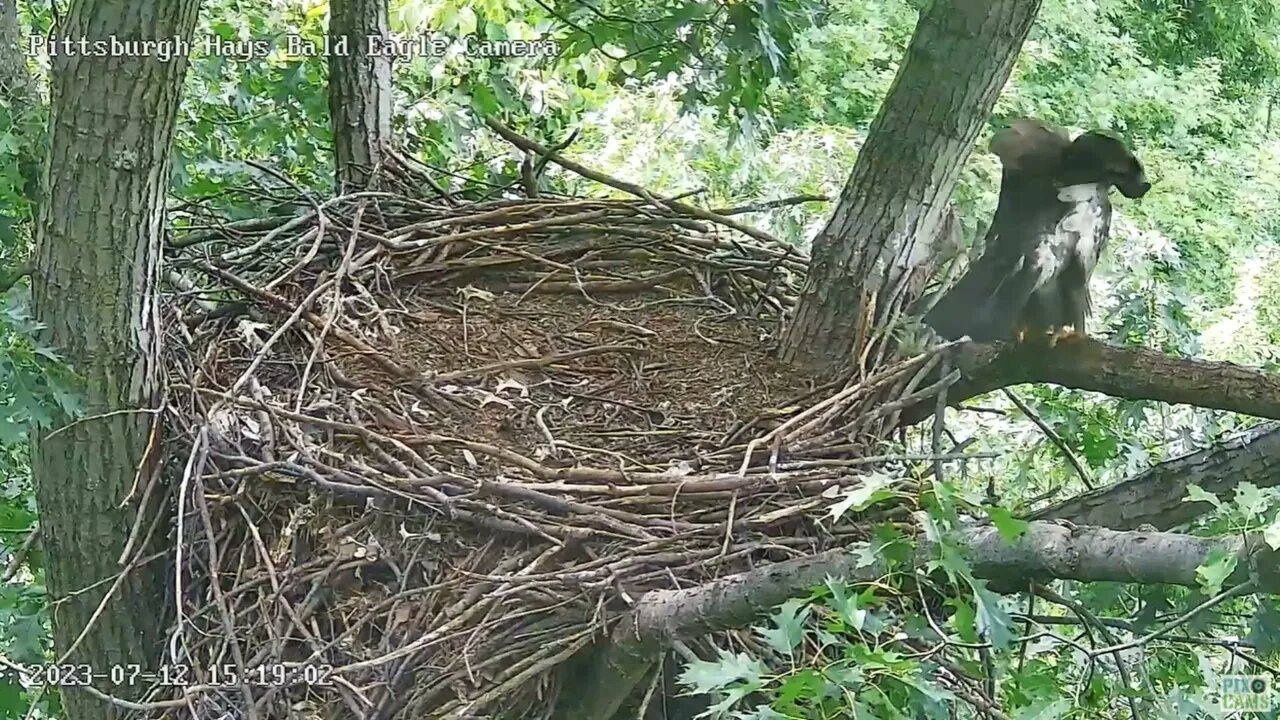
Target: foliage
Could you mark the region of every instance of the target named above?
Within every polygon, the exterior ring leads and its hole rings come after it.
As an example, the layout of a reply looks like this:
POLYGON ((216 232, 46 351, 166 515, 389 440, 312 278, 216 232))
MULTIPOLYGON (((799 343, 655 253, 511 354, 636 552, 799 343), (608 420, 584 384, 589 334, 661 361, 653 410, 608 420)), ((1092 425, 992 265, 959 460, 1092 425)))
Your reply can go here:
POLYGON ((686 107, 713 107, 749 131, 753 116, 771 103, 768 89, 772 82, 791 82, 797 39, 816 23, 821 9, 818 3, 807 0, 749 0, 719 3, 683 2, 627 3, 613 0, 597 3, 570 0, 556 5, 554 15, 572 29, 565 36, 564 51, 571 56, 602 49, 615 63, 621 78, 664 79, 673 73, 682 79, 682 99, 686 107))
POLYGON ((1280 69, 1280 49, 1276 41, 1280 26, 1280 7, 1272 0, 1124 0, 1113 10, 1115 23, 1135 36, 1148 57, 1177 66, 1191 67, 1208 58, 1222 60, 1224 67, 1223 77, 1230 97, 1237 97, 1252 90, 1272 87, 1280 69))
MULTIPOLYGON (((1090 656, 1088 646, 1113 645, 1119 631, 1141 634, 1194 609, 1219 592, 1234 563, 1230 556, 1207 558, 1200 569, 1201 587, 1193 590, 1058 581, 1030 606, 996 595, 974 577, 950 535, 981 508, 962 488, 945 482, 920 499, 930 512, 924 528, 940 548, 926 574, 912 574, 905 560, 915 542, 890 523, 874 527, 870 541, 852 549, 863 567, 876 563, 884 572, 876 582, 851 585, 830 577, 805 597, 781 603, 754 632, 753 652, 732 652, 718 648, 689 663, 679 680, 689 693, 709 694, 714 702, 702 716, 714 718, 950 718, 958 702, 973 697, 954 681, 958 672, 992 681, 1003 712, 1014 718, 1118 717, 1175 718, 1215 716, 1212 693, 1220 674, 1253 672, 1251 664, 1280 650, 1280 612, 1269 599, 1240 598, 1201 613, 1178 633, 1160 635, 1146 645, 1143 654, 1122 660, 1140 680, 1125 688, 1110 655, 1090 656), (1209 663, 1204 647, 1231 647, 1227 663, 1209 663), (1220 635, 1248 634, 1245 646, 1220 635), (923 604, 902 604, 917 596, 923 604)), ((1202 523, 1205 530, 1244 532, 1280 527, 1280 490, 1242 484, 1231 498, 1218 499, 1194 488, 1189 498, 1209 500, 1219 509, 1202 523)), ((1023 527, 998 508, 986 508, 1002 533, 1015 538, 1023 527)))

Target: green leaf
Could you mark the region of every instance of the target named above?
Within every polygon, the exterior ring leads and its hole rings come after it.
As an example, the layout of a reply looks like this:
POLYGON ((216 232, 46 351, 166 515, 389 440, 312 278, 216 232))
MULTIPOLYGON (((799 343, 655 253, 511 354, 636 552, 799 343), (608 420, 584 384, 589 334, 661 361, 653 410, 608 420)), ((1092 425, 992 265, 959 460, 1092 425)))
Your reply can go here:
MULTIPOLYGON (((890 569, 903 565, 909 561, 914 548, 914 543, 905 536, 901 529, 889 523, 883 523, 876 526, 872 531, 872 542, 868 549, 871 554, 870 562, 881 561, 890 569)), ((869 558, 859 555, 859 567, 867 567, 864 563, 869 558)))
POLYGON ((23 688, 18 684, 7 678, 0 678, 0 718, 7 720, 17 720, 25 716, 29 707, 29 701, 23 688))
POLYGON ((459 23, 459 9, 454 4, 446 2, 439 6, 439 14, 437 18, 440 30, 449 33, 457 34, 455 31, 459 23))
POLYGON ((1252 518, 1265 512, 1269 504, 1269 498, 1254 484, 1245 481, 1236 486, 1235 493, 1235 506, 1245 518, 1252 518))
POLYGON ((859 596, 849 594, 844 583, 828 577, 825 584, 831 592, 830 605, 837 615, 846 626, 856 631, 862 631, 867 617, 867 611, 859 607, 859 596))
POLYGON ((977 622, 977 614, 973 606, 966 602, 960 597, 948 599, 947 604, 955 609, 949 620, 964 643, 976 643, 980 640, 977 622))
POLYGON ((690 688, 690 694, 705 694, 726 689, 735 683, 744 682, 756 685, 768 670, 759 660, 741 653, 731 654, 717 647, 718 659, 713 661, 693 660, 688 663, 678 679, 679 683, 690 688))
POLYGON ((1187 489, 1187 495, 1183 498, 1183 502, 1208 502, 1218 509, 1222 509, 1223 503, 1215 496, 1206 492, 1196 484, 1190 484, 1187 489))
POLYGON ((799 709, 796 704, 798 700, 816 698, 820 697, 826 684, 824 678, 818 671, 806 668, 798 671, 787 677, 777 691, 775 706, 785 709, 799 709))
POLYGON ((44 655, 44 642, 47 637, 44 626, 39 617, 35 615, 16 616, 9 628, 9 642, 6 654, 14 661, 20 663, 37 663, 42 662, 44 655))
POLYGON ((1263 540, 1270 546, 1272 550, 1280 550, 1280 512, 1263 531, 1263 540))
POLYGON ((985 506, 984 510, 1001 536, 1009 542, 1014 542, 1023 536, 1029 526, 1028 522, 1015 517, 1006 508, 995 506, 985 506))
POLYGON ((1259 655, 1268 656, 1280 649, 1280 611, 1274 598, 1263 598, 1259 597, 1259 610, 1254 615, 1250 624, 1250 630, 1246 639, 1254 648, 1259 655))
POLYGON ((464 5, 458 9, 456 19, 457 26, 456 27, 458 35, 463 37, 475 34, 478 24, 477 17, 475 12, 470 5, 464 5))
POLYGON ((978 626, 979 630, 992 644, 997 650, 1004 650, 1008 649, 1012 640, 1011 626, 1013 621, 1001 605, 999 596, 987 589, 987 582, 983 580, 971 580, 977 612, 978 626))
POLYGON ((790 654, 804 641, 804 624, 812 609, 805 600, 792 599, 782 604, 775 613, 770 616, 772 627, 766 628, 755 628, 757 634, 772 648, 781 653, 790 654))
POLYGON ((731 709, 734 705, 750 693, 755 691, 756 687, 750 686, 735 687, 719 692, 721 699, 707 708, 699 717, 719 717, 724 713, 731 709))
POLYGON ((740 720, 792 720, 787 716, 779 713, 772 708, 766 705, 760 705, 748 712, 735 715, 735 718, 740 718, 740 720))
POLYGON ((1238 559, 1236 554, 1220 548, 1215 548, 1209 552, 1204 562, 1197 567, 1196 573, 1197 581, 1206 594, 1213 595, 1221 592, 1223 585, 1235 570, 1238 564, 1238 559))
POLYGON ((860 486, 845 491, 843 499, 829 507, 828 511, 832 521, 838 521, 850 509, 860 512, 881 501, 895 497, 898 494, 889 489, 899 481, 879 473, 871 473, 862 478, 863 482, 860 486))
POLYGON ((848 691, 856 692, 862 689, 866 681, 865 676, 861 669, 852 663, 837 663, 824 669, 823 674, 830 682, 848 691))
POLYGON ((954 707, 955 698, 954 694, 945 688, 916 674, 912 674, 895 678, 914 690, 918 693, 925 716, 941 720, 950 716, 949 708, 954 707))
POLYGON ((1052 701, 1040 701, 1030 706, 1014 710, 1010 716, 1016 720, 1057 720, 1065 716, 1073 708, 1074 704, 1069 698, 1060 698, 1052 701))
POLYGON ((484 116, 493 116, 501 113, 502 106, 494 92, 488 85, 482 83, 474 85, 471 89, 472 106, 479 115, 484 116))

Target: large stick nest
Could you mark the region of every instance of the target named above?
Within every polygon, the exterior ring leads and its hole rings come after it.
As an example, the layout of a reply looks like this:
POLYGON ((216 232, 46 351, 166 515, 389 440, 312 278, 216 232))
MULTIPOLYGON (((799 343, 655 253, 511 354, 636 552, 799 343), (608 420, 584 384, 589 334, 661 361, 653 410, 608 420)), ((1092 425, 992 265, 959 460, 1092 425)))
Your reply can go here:
POLYGON ((191 667, 190 682, 221 687, 187 690, 183 705, 203 717, 517 717, 543 714, 556 698, 556 668, 595 639, 648 589, 687 587, 759 564, 818 551, 857 535, 856 525, 833 527, 822 520, 834 492, 859 485, 871 452, 862 439, 880 436, 901 405, 883 404, 884 394, 917 395, 937 356, 919 357, 869 378, 814 387, 775 360, 772 352, 781 318, 794 303, 806 259, 793 250, 681 212, 661 201, 546 198, 469 203, 367 193, 343 196, 291 218, 272 218, 196 230, 176 239, 167 304, 168 468, 178 483, 179 612, 166 662, 191 667), (249 674, 245 685, 215 671, 229 665, 249 674), (296 682, 280 684, 282 662, 296 682))

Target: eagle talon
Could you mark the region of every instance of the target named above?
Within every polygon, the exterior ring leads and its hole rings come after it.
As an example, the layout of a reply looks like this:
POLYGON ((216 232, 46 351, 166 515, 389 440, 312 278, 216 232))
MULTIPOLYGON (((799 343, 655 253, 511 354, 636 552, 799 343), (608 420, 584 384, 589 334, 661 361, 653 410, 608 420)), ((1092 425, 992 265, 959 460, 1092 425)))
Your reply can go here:
POLYGON ((1054 348, 1061 342, 1073 343, 1082 341, 1085 337, 1083 333, 1079 331, 1073 326, 1064 326, 1053 331, 1049 339, 1049 347, 1054 348))

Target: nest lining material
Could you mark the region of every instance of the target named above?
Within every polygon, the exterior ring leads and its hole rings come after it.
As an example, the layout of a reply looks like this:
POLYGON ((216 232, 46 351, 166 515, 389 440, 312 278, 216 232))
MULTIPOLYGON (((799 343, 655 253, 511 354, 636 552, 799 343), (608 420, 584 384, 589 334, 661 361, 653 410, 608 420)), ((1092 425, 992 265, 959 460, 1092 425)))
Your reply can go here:
POLYGON ((167 662, 187 664, 206 683, 209 669, 241 657, 246 668, 283 661, 333 667, 328 685, 220 689, 186 696, 199 716, 244 715, 251 698, 259 717, 333 716, 332 707, 360 716, 399 717, 516 717, 542 714, 554 702, 556 670, 650 589, 687 587, 764 562, 820 551, 859 532, 821 522, 834 491, 860 485, 868 448, 857 443, 896 411, 881 400, 887 387, 900 397, 914 393, 937 359, 922 355, 866 379, 816 388, 774 359, 770 342, 797 293, 806 258, 654 202, 589 199, 531 199, 458 205, 382 193, 361 193, 334 199, 299 216, 189 232, 170 261, 166 363, 169 378, 169 465, 182 486, 183 605, 167 662))

